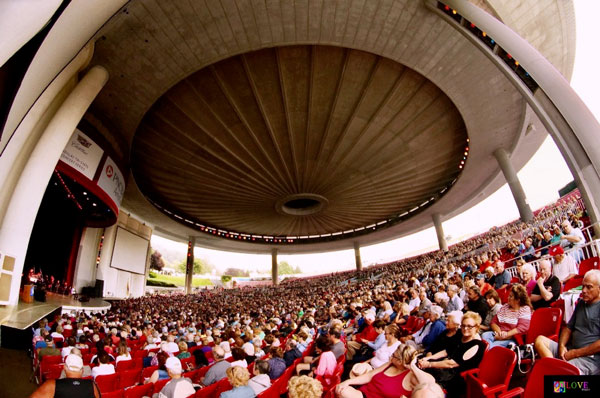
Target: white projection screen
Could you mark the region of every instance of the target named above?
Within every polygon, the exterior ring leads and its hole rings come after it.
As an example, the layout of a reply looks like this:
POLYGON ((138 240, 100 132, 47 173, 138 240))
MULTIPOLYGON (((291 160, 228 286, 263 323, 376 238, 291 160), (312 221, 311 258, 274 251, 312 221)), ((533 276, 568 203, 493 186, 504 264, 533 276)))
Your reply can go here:
POLYGON ((118 226, 117 230, 115 244, 113 250, 112 260, 110 266, 117 269, 143 275, 145 274, 146 263, 149 245, 149 241, 118 226))

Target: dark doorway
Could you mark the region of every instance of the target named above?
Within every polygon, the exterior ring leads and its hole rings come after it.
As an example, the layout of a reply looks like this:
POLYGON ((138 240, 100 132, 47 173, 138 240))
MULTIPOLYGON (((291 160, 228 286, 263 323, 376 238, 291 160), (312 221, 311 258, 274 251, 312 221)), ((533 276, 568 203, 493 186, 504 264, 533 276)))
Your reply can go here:
POLYGON ((68 275, 70 259, 74 244, 78 245, 84 221, 84 214, 78 205, 71 192, 67 190, 55 172, 48 185, 36 218, 25 260, 24 271, 25 276, 33 267, 35 274, 41 271, 44 276, 53 276, 55 280, 60 280, 61 284, 67 279, 71 279, 73 275, 68 275))

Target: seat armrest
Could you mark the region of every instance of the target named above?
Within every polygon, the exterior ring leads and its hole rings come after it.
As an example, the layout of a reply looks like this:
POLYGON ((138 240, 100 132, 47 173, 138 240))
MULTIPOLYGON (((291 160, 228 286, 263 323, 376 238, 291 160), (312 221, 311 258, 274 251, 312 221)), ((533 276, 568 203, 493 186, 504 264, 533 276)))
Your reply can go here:
POLYGON ((492 387, 485 387, 483 391, 486 396, 490 396, 495 397, 497 393, 501 392, 506 389, 507 389, 507 386, 504 384, 500 384, 492 387))
POLYGON ((500 398, 511 398, 519 396, 523 396, 523 395, 525 391, 523 388, 519 387, 517 387, 502 394, 497 397, 500 398))
POLYGON ((461 377, 466 378, 467 375, 469 374, 473 376, 476 376, 479 372, 479 368, 474 368, 460 373, 461 377))

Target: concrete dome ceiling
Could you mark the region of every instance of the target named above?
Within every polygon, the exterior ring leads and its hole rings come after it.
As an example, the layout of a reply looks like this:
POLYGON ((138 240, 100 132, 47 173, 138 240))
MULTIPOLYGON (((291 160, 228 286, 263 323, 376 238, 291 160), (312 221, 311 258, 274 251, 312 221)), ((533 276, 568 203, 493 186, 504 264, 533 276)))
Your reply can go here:
POLYGON ((407 212, 438 196, 456 180, 468 141, 465 125, 456 107, 440 89, 420 74, 394 61, 366 52, 338 47, 298 45, 269 48, 234 56, 204 68, 182 80, 158 99, 145 115, 135 134, 132 147, 132 168, 135 179, 143 194, 168 214, 224 230, 250 234, 277 236, 312 236, 335 233, 368 226, 407 212))

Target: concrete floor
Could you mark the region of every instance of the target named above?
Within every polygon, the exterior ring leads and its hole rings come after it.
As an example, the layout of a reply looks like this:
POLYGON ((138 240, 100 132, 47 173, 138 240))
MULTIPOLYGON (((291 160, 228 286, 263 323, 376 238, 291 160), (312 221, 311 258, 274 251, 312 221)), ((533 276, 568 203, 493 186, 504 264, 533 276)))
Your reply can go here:
POLYGON ((21 398, 30 396, 37 387, 35 383, 29 381, 32 372, 31 363, 31 358, 27 355, 26 351, 0 348, 0 398, 21 398))

